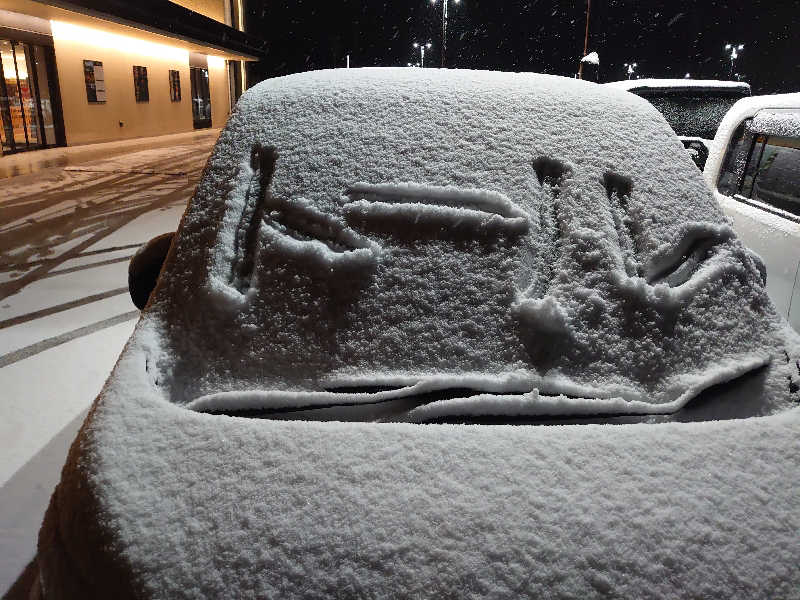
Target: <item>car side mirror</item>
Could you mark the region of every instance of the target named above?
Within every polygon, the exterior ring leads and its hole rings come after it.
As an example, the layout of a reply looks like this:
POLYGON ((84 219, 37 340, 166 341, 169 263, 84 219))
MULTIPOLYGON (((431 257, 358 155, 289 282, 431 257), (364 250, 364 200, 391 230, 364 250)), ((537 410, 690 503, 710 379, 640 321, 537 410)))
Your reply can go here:
POLYGON ((141 246, 130 260, 128 271, 128 287, 131 298, 135 306, 141 310, 145 307, 156 284, 160 272, 173 241, 176 232, 170 232, 158 236, 141 246))
POLYGON ((705 143, 695 140, 690 140, 684 139, 683 142, 685 148, 701 172, 703 171, 709 155, 709 150, 705 143))

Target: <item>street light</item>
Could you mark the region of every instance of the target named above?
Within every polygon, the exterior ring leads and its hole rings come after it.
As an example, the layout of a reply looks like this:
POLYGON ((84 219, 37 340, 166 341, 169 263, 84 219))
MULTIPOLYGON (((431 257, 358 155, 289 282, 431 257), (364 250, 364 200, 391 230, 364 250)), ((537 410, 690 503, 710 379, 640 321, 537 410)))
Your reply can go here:
POLYGON ((639 65, 635 62, 631 63, 625 63, 624 66, 626 68, 627 76, 628 80, 630 80, 635 70, 638 66, 639 65))
POLYGON ((429 42, 425 44, 419 44, 414 41, 413 46, 415 48, 419 48, 420 52, 421 62, 420 60, 421 68, 424 68, 425 50, 431 48, 432 44, 429 42))
MULTIPOLYGON (((445 66, 446 41, 447 37, 448 6, 450 0, 442 0, 442 32, 442 42, 441 63, 441 67, 444 68, 445 66)), ((453 0, 455 4, 459 4, 461 0, 453 0)), ((436 4, 437 0, 431 0, 432 5, 436 4)))
POLYGON ((729 43, 725 45, 725 50, 730 52, 730 59, 731 63, 730 70, 730 75, 732 79, 734 75, 735 62, 739 55, 738 53, 743 50, 745 44, 731 44, 729 43))

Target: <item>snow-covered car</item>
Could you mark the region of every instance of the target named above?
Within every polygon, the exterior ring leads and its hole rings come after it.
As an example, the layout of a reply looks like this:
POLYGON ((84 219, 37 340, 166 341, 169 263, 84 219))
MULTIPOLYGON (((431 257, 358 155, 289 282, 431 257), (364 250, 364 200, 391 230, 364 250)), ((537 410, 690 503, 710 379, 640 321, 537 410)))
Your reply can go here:
POLYGON ((688 79, 643 79, 618 81, 605 84, 628 91, 646 99, 660 111, 683 143, 696 165, 702 172, 709 153, 709 147, 718 127, 728 110, 740 99, 751 95, 750 85, 745 82, 710 80, 696 80, 688 79))
POLYGON ((742 241, 762 258, 767 270, 767 288, 777 310, 796 330, 800 330, 800 292, 797 288, 800 265, 800 93, 752 97, 739 101, 725 117, 713 142, 713 151, 704 171, 705 178, 725 211, 733 221, 734 228, 742 241))
POLYGON ((266 81, 243 94, 220 138, 172 244, 151 300, 70 451, 39 535, 39 582, 45 598, 542 597, 798 597, 800 455, 797 451, 800 337, 777 315, 764 288, 762 264, 739 242, 702 178, 660 114, 645 100, 609 87, 547 75, 428 69, 352 69, 305 73, 266 81))

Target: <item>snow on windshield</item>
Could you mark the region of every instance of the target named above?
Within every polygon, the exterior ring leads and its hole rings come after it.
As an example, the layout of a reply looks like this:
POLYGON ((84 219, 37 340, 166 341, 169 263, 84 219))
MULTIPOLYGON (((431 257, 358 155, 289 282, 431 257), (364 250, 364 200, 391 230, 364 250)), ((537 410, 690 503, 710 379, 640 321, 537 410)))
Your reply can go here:
POLYGON ((727 112, 739 99, 750 95, 750 87, 746 82, 681 79, 646 79, 611 82, 605 85, 627 90, 646 99, 660 111, 678 136, 713 139, 719 125, 727 112))
MULTIPOLYGON (((671 412, 708 387, 771 363, 782 352, 784 330, 764 290, 761 262, 739 244, 682 146, 655 109, 637 97, 612 88, 544 75, 404 69, 366 69, 309 73, 266 81, 243 96, 221 138, 182 226, 176 253, 147 320, 161 332, 161 348, 152 358, 171 401, 197 410, 224 412, 288 407, 368 403, 457 388, 461 397, 490 395, 537 414, 671 412)), ((789 402, 785 373, 774 371, 776 385, 763 391, 759 412, 771 412, 789 402)))

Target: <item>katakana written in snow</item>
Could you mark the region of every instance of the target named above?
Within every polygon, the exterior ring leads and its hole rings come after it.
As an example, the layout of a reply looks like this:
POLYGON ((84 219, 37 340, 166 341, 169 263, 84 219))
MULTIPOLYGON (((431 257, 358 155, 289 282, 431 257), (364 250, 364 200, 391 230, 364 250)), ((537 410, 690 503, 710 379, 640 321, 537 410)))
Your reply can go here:
POLYGON ((765 293, 763 263, 739 243, 685 152, 655 109, 631 95, 562 78, 527 74, 368 70, 321 72, 266 82, 242 100, 222 136, 181 229, 174 260, 170 262, 144 325, 161 332, 148 360, 159 372, 159 388, 171 402, 201 411, 226 412, 383 402, 447 389, 452 397, 481 396, 479 412, 506 412, 509 403, 521 414, 671 413, 706 389, 759 369, 767 370, 755 414, 767 414, 790 405, 794 344, 765 293))

